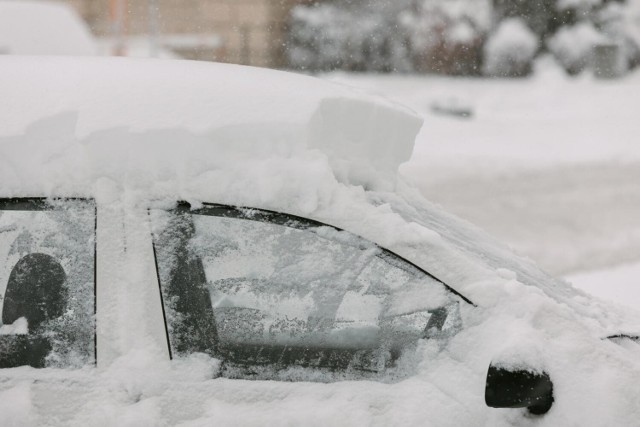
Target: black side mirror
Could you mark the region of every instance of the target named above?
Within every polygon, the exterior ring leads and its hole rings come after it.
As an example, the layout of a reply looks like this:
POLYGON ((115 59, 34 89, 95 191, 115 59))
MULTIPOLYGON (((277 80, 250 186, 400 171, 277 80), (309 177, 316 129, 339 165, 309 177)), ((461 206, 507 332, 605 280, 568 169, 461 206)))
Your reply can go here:
POLYGON ((551 407, 554 401, 553 394, 553 384, 548 374, 543 372, 542 374, 531 372, 524 370, 511 370, 501 367, 497 367, 492 364, 488 370, 485 393, 485 401, 487 406, 497 408, 521 408, 526 407, 532 414, 539 415, 545 414, 551 407))

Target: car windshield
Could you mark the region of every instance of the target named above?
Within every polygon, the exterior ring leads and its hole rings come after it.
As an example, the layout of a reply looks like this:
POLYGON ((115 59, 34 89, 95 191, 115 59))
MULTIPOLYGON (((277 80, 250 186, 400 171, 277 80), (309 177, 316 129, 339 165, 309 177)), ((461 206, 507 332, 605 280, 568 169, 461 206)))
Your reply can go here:
POLYGON ((171 211, 152 210, 156 259, 165 308, 171 351, 179 355, 203 351, 226 362, 222 375, 243 378, 280 378, 304 368, 332 372, 334 376, 391 378, 408 374, 406 356, 424 338, 442 339, 452 335, 460 326, 457 298, 439 281, 404 260, 357 236, 328 226, 285 215, 215 206, 192 211, 184 208, 171 211))

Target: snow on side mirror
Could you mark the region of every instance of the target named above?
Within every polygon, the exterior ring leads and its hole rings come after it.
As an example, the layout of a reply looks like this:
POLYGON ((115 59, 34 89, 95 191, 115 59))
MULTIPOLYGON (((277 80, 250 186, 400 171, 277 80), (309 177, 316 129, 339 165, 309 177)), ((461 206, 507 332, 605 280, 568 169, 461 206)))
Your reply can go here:
POLYGON ((514 370, 496 366, 492 362, 488 371, 485 392, 485 401, 487 406, 497 408, 521 408, 526 407, 532 414, 541 415, 549 411, 553 403, 553 384, 548 374, 544 372, 540 374, 522 369, 514 370))

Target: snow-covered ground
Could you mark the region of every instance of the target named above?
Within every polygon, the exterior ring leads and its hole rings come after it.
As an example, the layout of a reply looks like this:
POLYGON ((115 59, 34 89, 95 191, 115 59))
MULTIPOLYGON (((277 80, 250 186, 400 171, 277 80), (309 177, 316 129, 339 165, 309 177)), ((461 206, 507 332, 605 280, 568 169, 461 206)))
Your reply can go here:
POLYGON ((534 77, 523 79, 461 79, 430 76, 333 74, 327 78, 381 94, 411 107, 424 117, 425 123, 418 137, 413 158, 401 168, 406 178, 415 182, 429 199, 487 230, 519 252, 530 257, 551 273, 565 276, 575 285, 596 295, 628 304, 640 309, 640 277, 637 265, 640 260, 640 124, 636 116, 640 108, 640 73, 636 72, 620 80, 610 81, 597 80, 587 74, 570 79, 547 59, 539 63, 534 77), (446 109, 460 113, 470 112, 470 117, 446 113, 446 109), (635 268, 621 268, 617 266, 635 264, 635 268))
POLYGON ((599 271, 592 271, 568 276, 567 280, 578 286, 582 289, 594 295, 620 303, 630 305, 636 307, 640 307, 640 263, 624 265, 599 271))

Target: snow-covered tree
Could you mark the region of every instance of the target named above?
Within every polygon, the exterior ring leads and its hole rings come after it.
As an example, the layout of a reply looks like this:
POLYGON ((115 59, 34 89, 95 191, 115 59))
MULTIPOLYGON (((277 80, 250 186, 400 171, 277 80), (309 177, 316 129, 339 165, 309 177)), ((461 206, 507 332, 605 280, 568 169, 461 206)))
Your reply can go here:
POLYGON ((586 68, 589 64, 594 46, 603 41, 603 36, 595 27, 592 23, 585 21, 572 26, 564 26, 552 37, 548 40, 548 48, 553 54, 558 62, 571 74, 577 74, 586 68))
POLYGON ((449 74, 479 74, 482 60, 482 46, 491 25, 490 5, 488 0, 421 0, 414 3, 414 7, 410 10, 404 11, 401 17, 401 23, 408 35, 411 58, 415 69, 420 71, 437 72, 449 74))
POLYGON ((563 0, 539 0, 535 1, 523 0, 493 0, 493 7, 496 25, 503 20, 511 18, 521 18, 531 30, 538 35, 540 41, 552 33, 561 25, 570 18, 566 12, 558 8, 558 2, 563 0))
POLYGON ((610 2, 604 5, 595 15, 594 22, 601 32, 608 40, 618 42, 622 48, 623 58, 629 67, 634 67, 640 65, 640 0, 628 0, 624 3, 610 2))
POLYGON ((487 42, 484 47, 484 62, 483 69, 485 74, 493 76, 511 77, 528 75, 531 71, 533 59, 537 52, 539 47, 539 43, 537 35, 529 28, 523 19, 519 18, 508 18, 501 22, 495 32, 491 34, 487 42))
POLYGON ((407 52, 407 39, 398 24, 399 11, 407 7, 411 0, 394 0, 394 2, 366 2, 362 0, 352 0, 345 2, 331 2, 309 6, 298 6, 292 11, 288 53, 290 64, 296 68, 315 70, 343 69, 355 71, 405 71, 411 69, 407 52))
POLYGON ((603 42, 621 45, 625 62, 633 66, 640 64, 640 0, 456 0, 327 0, 308 6, 298 6, 292 11, 287 53, 291 67, 313 71, 339 69, 354 71, 413 71, 468 75, 484 73, 492 75, 518 76, 527 74, 536 55, 541 51, 549 50, 570 73, 577 73, 589 66, 594 44, 603 42))
POLYGON ((490 0, 405 0, 383 1, 350 0, 326 2, 312 6, 299 6, 293 10, 291 21, 289 60, 292 67, 315 70, 335 69, 385 71, 408 71, 412 70, 461 74, 475 74, 480 72, 482 45, 491 23, 490 0))

